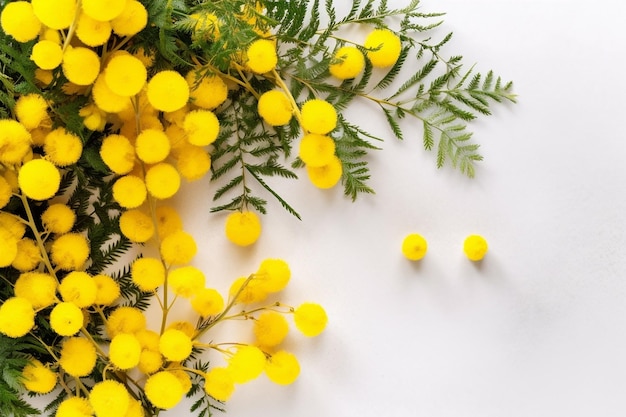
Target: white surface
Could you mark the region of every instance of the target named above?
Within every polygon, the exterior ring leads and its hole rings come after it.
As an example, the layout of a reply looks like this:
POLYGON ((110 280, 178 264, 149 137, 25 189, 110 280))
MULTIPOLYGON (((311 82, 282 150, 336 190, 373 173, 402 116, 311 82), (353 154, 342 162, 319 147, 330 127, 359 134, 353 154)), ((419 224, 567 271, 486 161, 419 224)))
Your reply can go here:
MULTIPOLYGON (((177 203, 186 214, 185 226, 194 231, 202 246, 197 260, 215 287, 226 290, 232 279, 253 272, 264 257, 281 257, 290 263, 294 277, 284 300, 295 305, 311 299, 324 305, 331 319, 326 333, 317 339, 306 340, 294 331, 288 344, 301 360, 302 372, 296 385, 277 387, 263 377, 238 389, 227 406, 229 416, 281 417, 355 416, 482 417, 623 416, 626 412, 626 271, 624 214, 626 210, 624 154, 626 149, 623 121, 626 117, 624 64, 626 7, 623 2, 602 0, 591 3, 568 0, 423 0, 424 12, 447 12, 441 33, 453 30, 455 36, 446 51, 463 54, 467 63, 484 72, 490 69, 515 82, 519 105, 496 107, 492 117, 482 119, 472 127, 485 157, 473 181, 450 169, 436 170, 433 155, 423 151, 417 123, 415 137, 399 142, 391 138, 371 159, 376 196, 366 196, 353 205, 338 189, 325 193, 302 181, 277 186, 304 217, 301 223, 273 204, 263 221, 264 234, 254 249, 238 249, 226 244, 222 232, 224 215, 207 215, 211 201, 205 184, 192 184, 177 203), (424 234, 430 245, 428 256, 417 264, 403 259, 400 250, 401 241, 410 231, 424 234), (478 267, 465 259, 460 246, 469 233, 483 234, 491 244, 487 259, 478 267)), ((384 125, 354 112, 351 119, 384 133, 384 125)), ((164 415, 188 415, 186 404, 164 415)))

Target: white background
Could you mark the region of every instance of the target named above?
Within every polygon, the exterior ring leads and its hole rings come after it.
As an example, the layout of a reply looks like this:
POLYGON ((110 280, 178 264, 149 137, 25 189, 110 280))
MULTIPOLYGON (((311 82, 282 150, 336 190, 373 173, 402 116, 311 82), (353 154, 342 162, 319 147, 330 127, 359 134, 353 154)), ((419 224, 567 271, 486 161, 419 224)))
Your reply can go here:
MULTIPOLYGON (((464 62, 483 72, 492 69, 515 84, 520 104, 495 107, 494 116, 481 119, 471 127, 485 157, 472 181, 450 169, 436 170, 434 154, 422 150, 420 125, 416 123, 403 143, 392 138, 382 120, 367 112, 372 106, 356 106, 346 113, 351 120, 388 138, 383 149, 370 157, 375 195, 365 196, 353 204, 339 190, 320 191, 304 180, 275 185, 303 216, 301 223, 273 203, 263 220, 264 234, 253 248, 240 249, 228 244, 223 235, 224 215, 208 215, 212 192, 206 182, 189 184, 176 204, 185 215, 185 226, 198 238, 200 250, 195 262, 207 272, 208 284, 226 292, 233 279, 253 272, 263 258, 278 257, 289 261, 294 276, 282 299, 294 305, 312 300, 324 305, 331 320, 324 335, 308 340, 293 330, 286 345, 299 357, 302 369, 299 381, 288 387, 275 386, 264 377, 238 388, 226 407, 230 416, 281 417, 359 416, 480 417, 625 416, 626 410, 626 271, 624 214, 626 210, 625 80, 626 7, 621 1, 527 0, 423 0, 423 12, 446 12, 444 25, 432 35, 455 34, 445 53, 464 55, 464 62), (429 241, 429 253, 417 264, 404 259, 399 249, 404 235, 415 231, 429 241), (470 263, 462 253, 462 240, 473 232, 487 237, 491 249, 481 265, 470 263)), ((186 416, 188 403, 163 415, 186 416)), ((401 7, 403 0, 389 1, 401 7)))

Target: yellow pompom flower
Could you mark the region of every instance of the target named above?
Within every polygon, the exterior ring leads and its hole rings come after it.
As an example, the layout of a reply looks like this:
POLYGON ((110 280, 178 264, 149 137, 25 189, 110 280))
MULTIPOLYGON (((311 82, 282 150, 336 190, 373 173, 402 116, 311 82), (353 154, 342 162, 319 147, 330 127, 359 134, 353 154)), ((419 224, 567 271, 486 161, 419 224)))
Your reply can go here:
POLYGON ((28 131, 36 128, 45 120, 49 117, 47 112, 48 108, 48 105, 45 99, 39 94, 27 94, 19 97, 15 104, 14 110, 18 120, 28 131))
POLYGON ((211 13, 203 12, 198 13, 194 13, 189 16, 195 23, 194 27, 194 31, 192 35, 194 38, 198 38, 200 36, 210 40, 218 39, 220 36, 220 22, 218 18, 215 14, 211 13))
POLYGON ((122 213, 119 220, 120 229, 123 235, 133 242, 144 243, 151 239, 155 232, 152 220, 147 214, 138 209, 131 209, 122 213))
POLYGON ((182 220, 176 209, 170 206, 163 205, 156 208, 157 232, 161 239, 175 231, 182 230, 183 226, 182 220))
POLYGON ((140 178, 134 175, 126 175, 118 179, 113 186, 113 197, 123 208, 137 208, 143 204, 147 197, 147 190, 144 181, 140 178))
POLYGON ((133 368, 139 364, 140 356, 142 349, 139 341, 134 335, 126 333, 120 333, 113 337, 109 346, 109 359, 116 367, 122 370, 127 370, 133 368))
POLYGON ((134 261, 131 266, 131 280, 143 291, 153 291, 164 283, 166 274, 165 268, 160 260, 156 258, 144 257, 134 261))
POLYGON ((53 29, 64 29, 69 28, 73 21, 76 14, 77 4, 76 0, 32 0, 31 2, 35 16, 46 26, 53 29))
POLYGON ((313 303, 304 303, 294 310, 294 321, 297 328, 301 333, 308 337, 313 337, 318 335, 325 329, 328 319, 325 311, 319 304, 313 303))
POLYGON ((94 19, 101 21, 109 21, 119 16, 124 10, 127 0, 82 0, 82 4, 83 12, 94 19))
POLYGON ((177 72, 172 70, 165 70, 159 72, 152 77, 148 83, 147 88, 147 97, 149 102, 155 109, 166 112, 173 112, 183 107, 187 102, 189 98, 189 87, 184 77, 177 72))
POLYGON ((229 370, 223 367, 215 367, 206 372, 205 378, 204 391, 210 396, 219 401, 227 401, 233 393, 235 388, 234 381, 229 370))
POLYGON ((18 253, 18 238, 14 236, 11 232, 1 225, 0 226, 0 267, 6 267, 12 264, 16 258, 18 253))
POLYGON ((237 211, 228 214, 225 224, 225 233, 228 240, 233 243, 239 246, 248 246, 256 242, 260 236, 261 232, 261 223, 257 214, 250 211, 241 212, 237 211))
POLYGON ((477 235, 469 235, 465 240, 463 246, 463 250, 468 259, 472 261, 479 261, 483 259, 486 254, 488 250, 488 246, 487 242, 483 236, 477 235))
POLYGON ((2 176, 0 176, 0 209, 5 207, 9 202, 12 196, 13 191, 12 187, 6 179, 2 176))
POLYGON ((30 391, 41 394, 46 394, 52 391, 56 385, 57 381, 57 374, 37 360, 32 360, 22 369, 22 382, 25 388, 30 391))
POLYGON ((159 351, 167 360, 177 362, 183 361, 191 354, 193 345, 190 337, 182 331, 174 329, 168 329, 161 335, 159 345, 159 351))
POLYGON ((94 102, 98 108, 105 112, 112 113, 117 113, 131 109, 131 103, 130 98, 116 94, 109 88, 105 80, 104 74, 102 74, 97 77, 92 89, 92 95, 94 102))
POLYGON ((76 214, 70 207, 65 204, 60 203, 56 203, 51 205, 42 213, 41 218, 43 224, 46 229, 52 233, 63 234, 69 232, 74 225, 76 218, 76 214))
POLYGON ((84 321, 84 317, 80 308, 71 302, 60 302, 53 308, 50 314, 50 326, 56 333, 62 336, 73 336, 83 327, 84 321))
POLYGON ((97 286, 92 277, 87 273, 83 271, 73 271, 64 277, 59 286, 59 292, 64 302, 72 302, 77 306, 83 308, 92 305, 95 301, 97 293, 97 286))
POLYGON ((130 397, 128 408, 124 416, 122 417, 145 417, 144 409, 142 403, 134 398, 130 397))
POLYGON ((289 330, 289 326, 286 319, 282 314, 272 311, 268 311, 263 313, 255 320, 253 329, 258 345, 265 347, 273 347, 279 345, 284 340, 287 335, 289 330))
POLYGON ((14 291, 16 296, 28 300, 34 309, 38 309, 45 308, 54 304, 56 297, 56 293, 57 283, 55 278, 49 274, 41 272, 27 272, 21 274, 15 283, 14 291))
POLYGON ((136 0, 127 0, 125 7, 121 13, 110 22, 113 30, 118 36, 133 36, 146 27, 148 19, 148 14, 146 9, 143 4, 136 0))
POLYGON ((160 250, 161 256, 165 263, 169 265, 183 265, 189 263, 193 258, 197 252, 197 246, 192 236, 185 231, 179 230, 170 234, 163 239, 160 246, 160 250))
POLYGON ((169 372, 177 378, 181 384, 184 394, 188 393, 192 387, 191 379, 189 375, 186 371, 179 369, 171 369, 169 368, 180 366, 175 363, 171 363, 167 370, 169 372))
POLYGON ((288 263, 281 259, 273 259, 269 258, 262 261, 255 275, 255 280, 257 278, 265 290, 272 293, 283 290, 287 285, 291 277, 291 273, 288 263))
POLYGON ((300 142, 298 155, 305 164, 310 167, 320 167, 331 163, 335 155, 335 142, 330 136, 310 133, 305 135, 304 135, 300 142))
POLYGON ((205 146, 214 142, 218 137, 220 125, 216 116, 212 111, 206 110, 196 110, 190 112, 184 117, 183 128, 187 135, 187 139, 190 144, 198 146, 205 146))
POLYGON ((83 377, 89 375, 95 366, 97 357, 96 348, 89 340, 81 337, 72 337, 65 340, 62 345, 59 363, 65 372, 74 377, 83 377))
POLYGON ((139 371, 147 375, 152 374, 156 372, 162 367, 163 363, 163 359, 161 353, 157 350, 148 349, 144 348, 141 353, 139 362, 138 367, 139 371))
POLYGON ((33 270, 39 265, 42 260, 41 254, 39 248, 34 240, 29 238, 23 238, 17 242, 17 253, 11 264, 11 266, 21 272, 25 272, 33 270))
POLYGON ((15 165, 21 163, 22 161, 31 150, 31 135, 25 127, 25 126, 17 121, 10 119, 0 119, 0 163, 7 165, 15 165))
POLYGON ((63 270, 76 270, 81 268, 88 259, 90 252, 89 244, 86 237, 78 233, 67 233, 58 237, 52 244, 50 252, 52 262, 57 265, 57 267, 63 270))
POLYGON ((319 99, 312 99, 307 101, 302 105, 301 112, 301 117, 302 127, 308 132, 323 135, 325 135, 334 130, 337 124, 337 113, 334 107, 327 101, 319 99))
POLYGON ((251 43, 246 52, 247 59, 246 64, 251 71, 258 74, 262 74, 270 71, 274 69, 278 62, 278 58, 276 50, 276 46, 273 41, 265 39, 258 39, 251 43))
POLYGON ((199 269, 197 267, 188 265, 170 271, 168 277, 168 284, 170 289, 177 295, 187 298, 191 298, 195 293, 204 287, 205 283, 205 277, 203 272, 199 269))
POLYGON ((224 307, 224 301, 222 296, 217 290, 210 288, 204 288, 197 291, 191 301, 191 305, 194 311, 203 317, 215 316, 223 311, 224 307))
POLYGON ((190 88, 190 97, 193 104, 199 107, 210 110, 214 109, 227 100, 228 90, 227 86, 220 76, 214 75, 203 76, 194 70, 188 72, 185 78, 190 88), (199 81, 196 77, 202 77, 199 81))
POLYGON ((147 80, 147 70, 142 61, 130 54, 118 54, 109 61, 104 71, 104 78, 107 85, 112 92, 118 95, 126 97, 134 96, 140 92, 144 86, 147 80))
POLYGON ((32 305, 27 299, 19 297, 12 297, 4 301, 0 307, 0 333, 12 338, 17 338, 26 335, 34 326, 35 312, 32 305))
POLYGON ((345 46, 338 49, 335 53, 332 61, 329 66, 329 72, 335 77, 342 80, 354 78, 364 69, 365 61, 363 54, 359 49, 353 46, 345 46))
POLYGON ((166 371, 161 371, 150 376, 145 383, 144 391, 149 401, 156 407, 163 409, 169 409, 174 407, 180 402, 184 395, 184 389, 178 378, 171 373, 166 371))
POLYGON ((154 197, 158 199, 166 199, 171 197, 176 194, 180 187, 181 181, 180 175, 174 166, 168 163, 161 162, 150 167, 146 173, 145 180, 148 192, 154 197))
POLYGON ((135 335, 139 341, 143 350, 158 350, 160 337, 159 333, 151 330, 144 329, 135 333, 135 335))
POLYGON ((170 149, 170 144, 169 139, 164 132, 156 129, 145 129, 140 132, 136 139, 136 143, 135 144, 137 157, 144 162, 150 164, 154 164, 162 161, 169 155, 170 149))
POLYGON ((100 72, 100 57, 93 50, 83 47, 69 47, 64 52, 62 65, 63 73, 68 80, 72 83, 81 86, 85 86, 93 84, 100 72))
POLYGON ((284 351, 278 351, 268 359, 265 368, 265 372, 269 379, 273 382, 280 385, 288 385, 294 382, 297 378, 300 372, 300 367, 296 357, 292 353, 284 351))
POLYGON ((231 300, 236 297, 235 303, 249 304, 264 301, 267 297, 268 293, 262 284, 262 282, 255 278, 250 280, 246 277, 238 277, 231 285, 229 289, 229 296, 231 300))
POLYGON ((90 103, 83 107, 79 110, 79 114, 83 119, 83 123, 86 128, 93 131, 103 131, 106 125, 107 120, 106 117, 106 113, 101 109, 94 103, 90 103))
POLYGON ((173 329, 181 331, 189 337, 189 338, 193 338, 195 334, 196 330, 194 324, 188 321, 182 320, 178 321, 175 321, 171 323, 167 326, 167 329, 173 329))
POLYGON ((258 377, 264 370, 266 359, 265 355, 258 347, 249 345, 243 345, 238 347, 236 351, 228 360, 228 369, 235 383, 246 383, 258 377))
POLYGON ((91 405, 87 399, 80 397, 69 397, 60 403, 55 415, 55 417, 93 417, 93 409, 91 405))
POLYGON ((209 171, 211 167, 211 159, 209 153, 201 147, 192 145, 186 145, 176 150, 177 169, 182 177, 189 181, 194 181, 203 178, 209 171))
POLYGON ((61 45, 55 42, 48 40, 41 40, 35 44, 31 52, 30 58, 37 66, 39 68, 43 70, 51 70, 56 68, 62 63, 63 57, 63 51, 61 45))
POLYGON ((389 29, 375 29, 367 36, 363 46, 368 49, 367 56, 374 67, 388 67, 394 65, 397 61, 400 55, 402 48, 401 41, 399 37, 389 29))
POLYGON ((422 259, 425 255, 427 251, 428 247, 427 241, 420 234, 413 233, 406 236, 403 241, 401 250, 403 254, 406 258, 410 260, 415 261, 422 259))
POLYGON ((59 189, 61 182, 61 175, 57 167, 51 162, 44 159, 34 159, 25 163, 20 170, 17 179, 23 193, 29 198, 36 200, 47 200, 53 197, 59 189))
POLYGON ((124 417, 128 409, 130 401, 130 396, 125 386, 120 382, 113 380, 105 380, 94 385, 89 392, 89 401, 95 413, 96 417, 124 417))
POLYGON ((56 165, 60 167, 64 167, 76 163, 82 154, 83 147, 81 139, 76 135, 68 131, 63 126, 51 131, 45 138, 44 143, 44 151, 48 159, 56 165))
POLYGON ((108 136, 103 140, 100 151, 100 155, 107 166, 116 174, 126 174, 133 170, 135 163, 135 149, 129 139, 124 136, 114 134, 108 136))
POLYGON ((107 275, 99 274, 95 276, 94 275, 93 279, 97 287, 97 291, 96 298, 94 302, 95 305, 105 306, 109 306, 113 304, 120 296, 121 290, 119 284, 111 277, 107 275))
POLYGON ((111 35, 111 24, 106 21, 99 21, 92 18, 85 13, 81 13, 76 28, 76 34, 79 40, 88 46, 95 47, 105 44, 109 39, 111 35))
POLYGON ((11 234, 11 236, 17 239, 21 239, 24 235, 26 231, 26 226, 21 218, 7 212, 0 211, 0 230, 4 229, 11 234))
POLYGON ((289 99, 285 93, 279 90, 271 90, 262 94, 259 98, 257 108, 259 114, 265 122, 272 126, 279 126, 286 125, 291 119, 293 115, 293 108, 289 99))
POLYGON ((41 28, 41 22, 34 13, 31 3, 24 1, 16 1, 6 4, 0 16, 0 26, 5 33, 13 37, 17 41, 22 43, 30 41, 36 38, 40 32, 41 28))
POLYGON ((343 171, 341 160, 335 156, 327 165, 319 167, 306 166, 306 171, 309 179, 314 186, 323 189, 328 189, 334 187, 341 179, 343 171))
POLYGON ((136 308, 127 306, 122 306, 115 309, 108 318, 106 325, 107 332, 111 338, 121 333, 126 333, 133 334, 146 329, 146 318, 142 311, 136 308))

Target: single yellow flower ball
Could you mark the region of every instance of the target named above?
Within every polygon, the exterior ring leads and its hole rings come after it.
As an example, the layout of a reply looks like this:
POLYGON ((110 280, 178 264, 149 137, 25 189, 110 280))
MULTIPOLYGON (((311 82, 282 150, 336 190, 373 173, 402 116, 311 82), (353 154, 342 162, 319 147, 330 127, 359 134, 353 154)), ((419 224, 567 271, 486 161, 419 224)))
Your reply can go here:
POLYGON ((320 334, 325 329, 328 319, 325 311, 319 304, 313 303, 304 303, 294 310, 294 321, 297 328, 302 334, 308 337, 314 337, 320 334))
POLYGON ((88 400, 84 398, 80 397, 69 397, 60 403, 55 415, 55 417, 92 417, 94 412, 92 407, 88 400))
POLYGON ((77 233, 67 233, 58 237, 52 244, 50 252, 52 262, 59 268, 63 270, 80 270, 88 258, 90 253, 90 248, 87 238, 81 234, 77 233))
POLYGON ((106 306, 110 306, 120 297, 121 291, 119 284, 111 277, 107 275, 99 274, 95 276, 94 275, 93 279, 96 284, 97 288, 97 293, 96 298, 94 302, 95 305, 106 306))
POLYGON ((44 152, 49 160, 59 167, 64 167, 76 163, 82 154, 83 147, 81 139, 76 135, 68 131, 64 127, 59 127, 47 134, 44 140, 44 152))
POLYGON ((6 267, 12 264, 16 258, 18 254, 18 238, 11 233, 8 229, 0 225, 0 267, 6 267))
POLYGON ((278 351, 268 359, 265 368, 265 372, 269 379, 273 382, 280 385, 288 385, 294 382, 300 374, 300 367, 296 357, 292 353, 284 351, 278 351))
POLYGON ((162 161, 170 154, 170 142, 168 136, 162 131, 153 128, 142 130, 137 137, 135 142, 136 154, 139 159, 148 164, 154 164, 162 161))
POLYGON ((342 176, 343 170, 341 160, 335 156, 334 156, 330 163, 321 167, 306 166, 306 171, 309 179, 314 186, 321 189, 328 189, 333 187, 338 184, 342 176))
POLYGON ((190 70, 187 74, 185 78, 189 86, 191 102, 195 105, 204 109, 211 110, 216 108, 227 100, 228 90, 226 83, 218 75, 207 75, 201 74, 194 70, 190 70))
POLYGON ((338 117, 335 108, 327 101, 319 99, 311 99, 304 103, 301 110, 302 127, 308 132, 323 135, 325 135, 334 130, 337 124, 338 117))
POLYGON ((341 80, 354 78, 363 71, 365 64, 365 59, 362 52, 357 48, 353 46, 345 46, 338 49, 335 53, 329 67, 329 72, 335 77, 341 80))
POLYGON ((293 106, 286 94, 279 90, 271 90, 262 94, 259 98, 257 107, 259 114, 268 125, 275 126, 280 126, 288 124, 293 115, 293 106))
POLYGON ((49 28, 61 30, 69 28, 73 21, 76 14, 77 4, 76 0, 31 0, 31 2, 35 16, 41 21, 41 23, 49 28))
POLYGON ((236 211, 229 214, 225 223, 225 233, 228 240, 233 243, 239 246, 249 246, 256 242, 260 236, 261 232, 261 223, 257 214, 250 211, 241 212, 236 211))
POLYGON ((238 277, 231 285, 229 289, 229 296, 235 303, 248 304, 256 303, 264 301, 267 297, 268 293, 261 281, 255 278, 248 280, 247 277, 238 277))
POLYGON ((92 276, 83 271, 72 271, 63 278, 59 286, 59 292, 64 302, 70 302, 81 308, 88 307, 92 305, 95 301, 97 293, 97 286, 92 276))
POLYGON ((24 238, 17 241, 17 253, 11 264, 11 266, 21 272, 26 272, 34 269, 42 262, 42 257, 38 245, 33 239, 28 238, 24 238))
POLYGON ((198 268, 194 266, 188 265, 170 271, 168 275, 168 283, 169 287, 175 294, 185 298, 190 298, 198 291, 205 287, 205 277, 203 272, 198 268))
POLYGON ((253 329, 258 345, 264 347, 274 347, 280 344, 288 334, 289 328, 287 321, 282 314, 272 311, 268 311, 263 313, 255 320, 253 329))
POLYGON ((264 39, 258 39, 251 43, 246 52, 247 60, 246 64, 251 71, 258 74, 262 74, 270 71, 274 69, 278 62, 278 58, 276 50, 276 46, 273 41, 264 39))
POLYGON ((161 371, 152 375, 147 379, 144 390, 147 398, 154 406, 163 409, 169 409, 174 407, 180 402, 184 395, 184 389, 178 378, 171 373, 166 371, 161 371))
POLYGON ((166 112, 173 112, 183 107, 189 99, 189 86, 184 77, 177 72, 172 70, 165 70, 159 72, 152 77, 148 83, 147 88, 147 97, 149 102, 155 109, 166 112))
POLYGON ((63 73, 68 80, 72 83, 81 86, 85 86, 93 84, 100 72, 100 57, 93 50, 83 47, 68 48, 64 53, 62 65, 63 73))
POLYGON ((291 276, 291 272, 288 264, 284 260, 268 258, 262 261, 255 275, 255 281, 257 278, 265 290, 271 293, 277 292, 283 290, 287 285, 291 276))
POLYGON ((367 56, 373 66, 382 68, 394 65, 397 61, 401 53, 402 47, 400 38, 389 29, 374 29, 365 39, 364 46, 367 50, 367 56))
POLYGON ((198 146, 205 146, 214 142, 218 137, 220 125, 216 116, 212 111, 206 110, 195 110, 187 114, 184 119, 183 128, 190 144, 198 146))
POLYGON ((119 220, 120 229, 123 235, 133 242, 144 243, 151 239, 155 231, 154 225, 150 216, 137 209, 131 209, 122 213, 119 220))
POLYGON ((71 302, 59 302, 52 310, 50 314, 50 325, 54 332, 62 336, 73 336, 83 327, 84 321, 84 317, 80 308, 75 304, 71 302))
POLYGON ((180 330, 172 329, 168 329, 161 335, 159 345, 159 351, 167 360, 177 362, 183 361, 191 354, 193 345, 190 337, 180 330))
POLYGON ((140 178, 134 175, 127 175, 119 178, 113 185, 113 198, 119 203, 121 207, 128 208, 137 208, 143 204, 147 197, 147 190, 144 181, 140 178))
POLYGON ((175 231, 182 230, 183 226, 182 220, 176 209, 170 206, 165 205, 161 205, 156 208, 157 231, 160 239, 161 239, 175 231))
POLYGON ((160 247, 161 258, 169 265, 183 265, 189 263, 193 258, 197 252, 197 246, 194 239, 189 233, 179 230, 167 235, 162 241, 160 247))
POLYGON ((94 412, 97 417, 120 417, 125 416, 129 406, 130 400, 130 396, 125 386, 120 382, 113 380, 106 380, 96 383, 91 389, 89 393, 89 402, 93 408, 94 412))
POLYGON ((175 167, 168 163, 161 162, 149 168, 145 177, 145 181, 149 194, 158 199, 166 199, 174 196, 179 189, 181 184, 181 179, 179 174, 175 167))
POLYGON ((106 325, 107 332, 111 338, 121 333, 126 333, 133 334, 142 331, 146 329, 146 318, 141 310, 134 307, 122 306, 115 309, 108 318, 106 325))
POLYGON ((63 57, 63 51, 61 45, 55 42, 48 40, 39 40, 33 47, 30 58, 41 70, 51 70, 56 68, 62 63, 63 57))
POLYGON ((191 301, 191 305, 194 311, 203 317, 215 316, 223 311, 224 307, 224 301, 222 295, 217 290, 210 288, 204 288, 195 292, 195 293, 191 301))
POLYGON ((158 348, 154 350, 146 349, 144 348, 141 353, 139 362, 138 367, 139 371, 147 375, 153 374, 159 370, 163 365, 163 358, 161 354, 158 350, 158 348))
POLYGON ((143 257, 134 261, 131 266, 131 279, 142 291, 146 291, 148 292, 153 291, 160 286, 164 284, 166 275, 165 267, 159 259, 147 257, 143 257))
POLYGON ((127 0, 82 0, 82 4, 83 12, 92 18, 101 21, 109 21, 119 16, 124 10, 127 0))
POLYGON ((12 297, 4 301, 0 307, 0 333, 12 338, 17 338, 26 335, 34 326, 35 312, 32 305, 27 299, 19 297, 12 297))
POLYGON ((209 171, 211 167, 211 159, 209 153, 202 147, 191 145, 186 145, 176 150, 176 158, 177 162, 176 166, 181 176, 189 181, 194 181, 203 178, 209 171))
POLYGON ((228 360, 228 369, 235 383, 246 383, 258 377, 264 370, 266 359, 265 355, 258 347, 249 345, 240 345, 237 350, 228 360))
POLYGON ((135 148, 127 137, 120 135, 114 134, 108 136, 103 140, 100 151, 100 155, 107 166, 116 174, 127 174, 134 168, 135 162, 135 148))
POLYGON ((34 200, 46 200, 52 198, 59 189, 61 178, 58 168, 51 162, 44 159, 34 159, 25 163, 20 169, 18 175, 18 182, 21 190, 26 196, 34 200))
POLYGON ((110 22, 113 30, 118 36, 134 36, 147 26, 148 18, 148 13, 143 4, 136 0, 127 0, 125 7, 121 14, 116 17, 110 22))
POLYGON ((41 28, 41 22, 36 16, 30 3, 26 1, 16 1, 6 4, 0 16, 0 25, 3 31, 18 41, 23 43, 33 40, 39 35, 41 28))
POLYGON ((95 346, 87 339, 80 337, 70 337, 63 342, 60 357, 59 364, 65 372, 74 377, 83 377, 89 375, 95 366, 97 357, 95 346))
POLYGON ((406 236, 402 243, 402 252, 405 257, 410 260, 415 261, 422 259, 425 255, 427 251, 428 247, 427 241, 419 234, 414 233, 406 236))
POLYGON ((130 97, 139 93, 143 88, 147 80, 147 70, 143 62, 134 56, 129 54, 118 54, 109 61, 104 71, 104 80, 111 91, 115 94, 125 97, 130 97))
POLYGON ((45 229, 53 233, 62 234, 69 232, 74 225, 76 218, 76 214, 70 207, 65 204, 60 203, 56 203, 49 206, 41 215, 41 219, 45 229))
POLYGON ((116 113, 132 109, 130 98, 116 94, 109 88, 105 80, 104 74, 102 74, 97 77, 92 89, 92 97, 97 107, 105 112, 112 113, 116 113))
POLYGON ((29 153, 32 152, 31 145, 31 135, 24 125, 15 120, 9 119, 0 119, 0 163, 7 165, 16 165, 22 162, 29 153))
POLYGON ((135 367, 139 364, 140 356, 142 349, 139 341, 134 335, 126 333, 120 333, 113 337, 109 346, 109 359, 116 367, 122 370, 128 370, 135 367))
POLYGON ((206 373, 205 378, 204 391, 210 396, 219 401, 227 401, 232 395, 235 389, 235 384, 230 372, 227 368, 221 367, 213 367, 206 373))
POLYGON ((21 218, 10 213, 2 211, 0 211, 0 231, 3 230, 9 233, 10 236, 16 239, 21 239, 24 235, 26 231, 26 226, 21 218))
POLYGON ((22 369, 22 383, 27 390, 40 394, 47 394, 53 390, 57 383, 57 374, 37 360, 32 360, 22 369))
POLYGON ((479 261, 483 259, 486 254, 488 250, 488 244, 484 237, 477 235, 469 235, 465 240, 463 246, 463 250, 468 259, 472 261, 479 261))
POLYGON ((93 47, 99 46, 105 44, 109 39, 111 35, 111 24, 106 21, 99 21, 92 18, 85 13, 81 13, 76 28, 76 35, 81 42, 88 46, 93 47))
POLYGON ((329 136, 310 133, 303 136, 300 142, 298 155, 305 164, 310 167, 321 167, 331 163, 335 156, 335 141, 329 136))
POLYGON ((30 302, 33 308, 38 309, 44 308, 54 304, 56 297, 56 293, 57 283, 55 278, 49 274, 41 272, 27 272, 21 274, 15 283, 14 291, 16 297, 24 298, 30 302))
POLYGON ((49 118, 47 110, 48 110, 48 104, 44 98, 41 95, 32 93, 30 94, 20 96, 16 102, 14 109, 18 121, 29 131, 38 127, 45 120, 49 118))

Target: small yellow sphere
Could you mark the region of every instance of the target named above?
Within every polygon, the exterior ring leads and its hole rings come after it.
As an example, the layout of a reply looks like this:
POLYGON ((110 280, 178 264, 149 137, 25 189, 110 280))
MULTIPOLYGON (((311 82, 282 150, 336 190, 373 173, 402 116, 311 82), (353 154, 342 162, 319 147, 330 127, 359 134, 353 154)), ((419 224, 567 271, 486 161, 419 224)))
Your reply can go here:
POLYGON ((410 260, 415 261, 422 259, 425 255, 427 251, 428 247, 427 241, 419 234, 414 233, 406 236, 402 244, 402 252, 405 257, 410 260))
POLYGON ((464 240, 463 250, 468 259, 472 261, 479 261, 483 259, 486 254, 488 250, 488 245, 486 240, 482 236, 478 235, 470 235, 464 240))

